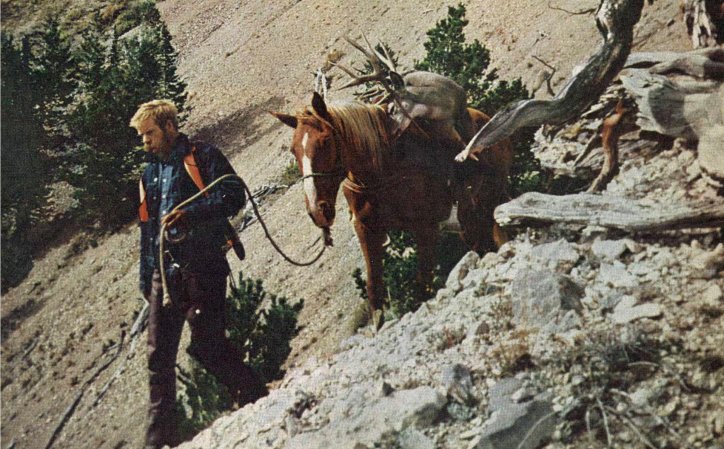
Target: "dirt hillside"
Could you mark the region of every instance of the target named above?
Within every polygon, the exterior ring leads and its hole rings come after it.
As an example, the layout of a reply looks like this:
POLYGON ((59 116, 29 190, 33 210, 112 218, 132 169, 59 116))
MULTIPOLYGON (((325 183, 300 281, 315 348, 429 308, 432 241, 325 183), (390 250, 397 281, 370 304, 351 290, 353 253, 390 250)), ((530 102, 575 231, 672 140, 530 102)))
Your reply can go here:
MULTIPOLYGON (((130 328, 143 303, 137 291, 137 228, 133 225, 97 242, 80 235, 67 245, 49 251, 22 284, 2 297, 2 448, 44 448, 66 408, 78 399, 77 409, 54 444, 54 448, 139 448, 143 435, 147 395, 144 336, 132 354, 127 346, 130 328), (97 405, 92 404, 109 377, 127 359, 124 370, 97 405), (91 376, 113 356, 122 338, 124 343, 119 357, 94 380, 91 376), (77 397, 86 381, 90 386, 82 397, 77 397)), ((275 183, 291 159, 288 149, 292 134, 265 112, 271 110, 291 112, 309 102, 313 71, 324 63, 328 53, 335 50, 350 54, 342 59, 348 63, 358 58, 341 36, 362 34, 387 42, 398 52, 402 65, 410 66, 424 55, 425 32, 446 15, 449 3, 436 0, 351 2, 316 0, 215 0, 192 2, 165 0, 157 4, 180 53, 180 72, 189 84, 192 112, 185 131, 218 144, 230 158, 237 171, 252 188, 275 183)), ((576 65, 596 49, 599 39, 591 13, 570 14, 595 7, 597 2, 560 0, 555 2, 483 0, 467 2, 468 39, 477 38, 491 50, 491 60, 503 79, 521 76, 526 85, 532 85, 544 67, 532 57, 537 56, 557 69, 552 89, 558 88, 576 65)), ((307 301, 301 316, 302 332, 295 341, 290 366, 300 365, 310 357, 325 358, 338 350, 339 343, 351 333, 348 321, 358 302, 350 272, 363 263, 341 197, 333 233, 335 245, 314 268, 293 268, 281 259, 265 240, 257 224, 242 234, 248 252, 248 260, 231 268, 264 279, 267 290, 307 301)), ((304 212, 301 187, 297 184, 264 205, 263 212, 275 239, 295 257, 310 258, 315 250, 306 248, 320 235, 304 212)), ((687 50, 690 45, 675 2, 659 1, 647 6, 636 31, 635 50, 687 50)), ((340 99, 349 93, 334 91, 331 98, 340 99)))

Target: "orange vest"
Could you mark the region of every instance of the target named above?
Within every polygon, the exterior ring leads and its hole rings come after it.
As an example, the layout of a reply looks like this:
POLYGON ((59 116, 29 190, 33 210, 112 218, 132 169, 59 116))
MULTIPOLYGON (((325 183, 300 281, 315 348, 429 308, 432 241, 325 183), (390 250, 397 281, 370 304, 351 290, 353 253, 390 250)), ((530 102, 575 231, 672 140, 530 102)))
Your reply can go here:
MULTIPOLYGON (((195 146, 192 146, 192 151, 184 157, 184 168, 192 180, 199 190, 203 190, 205 186, 196 162, 194 154, 195 154, 196 150, 195 146)), ((145 189, 143 185, 142 179, 139 179, 139 189, 140 203, 138 211, 138 215, 141 222, 146 222, 149 220, 145 189)), ((204 194, 208 195, 208 191, 204 194)))
MULTIPOLYGON (((184 156, 184 168, 196 186, 201 191, 206 187, 196 163, 195 155, 196 147, 192 146, 190 153, 184 156)), ((236 231, 231 224, 227 221, 225 230, 226 244, 225 250, 234 249, 235 253, 240 260, 244 260, 245 256, 245 250, 236 231)), ((142 179, 139 179, 139 187, 140 203, 138 212, 139 218, 141 222, 147 222, 149 218, 146 197, 145 189, 143 185, 142 179)), ((208 196, 208 192, 203 193, 208 196)))

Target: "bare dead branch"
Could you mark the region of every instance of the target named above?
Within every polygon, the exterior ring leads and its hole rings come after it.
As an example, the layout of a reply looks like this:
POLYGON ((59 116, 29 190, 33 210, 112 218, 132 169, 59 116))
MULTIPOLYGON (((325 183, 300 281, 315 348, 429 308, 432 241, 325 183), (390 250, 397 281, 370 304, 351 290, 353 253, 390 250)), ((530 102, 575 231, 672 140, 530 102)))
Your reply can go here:
POLYGON ((550 69, 551 71, 546 77, 545 81, 547 86, 547 91, 549 95, 554 96, 555 94, 552 88, 551 83, 554 74, 556 73, 557 69, 542 59, 537 56, 532 55, 532 57, 550 69))
POLYGON ((465 150, 457 156, 455 160, 463 160, 471 154, 475 154, 512 135, 519 129, 527 127, 537 127, 544 124, 561 124, 579 115, 595 102, 621 70, 630 52, 633 39, 633 28, 640 18, 644 0, 601 0, 596 16, 597 26, 603 38, 603 42, 597 51, 588 60, 579 72, 572 77, 553 99, 547 100, 530 99, 511 104, 495 115, 475 136, 468 144, 465 150))
POLYGON ((630 418, 628 414, 619 413, 614 409, 612 407, 606 406, 606 409, 616 416, 634 432, 642 443, 646 446, 651 449, 658 449, 643 433, 634 422, 630 418))
POLYGON ((597 8, 581 9, 583 10, 575 11, 570 11, 560 7, 553 6, 549 0, 548 4, 548 8, 555 10, 562 11, 570 15, 579 15, 590 14, 595 13, 597 8))
POLYGON ((588 190, 588 192, 598 192, 604 189, 613 177, 618 171, 618 141, 621 135, 633 127, 630 120, 624 121, 624 117, 630 110, 624 106, 623 99, 619 99, 614 112, 602 122, 601 138, 603 146, 604 162, 601 171, 588 190))
POLYGON ((590 153, 595 147, 601 143, 601 136, 598 132, 591 137, 581 153, 577 157, 574 161, 574 166, 578 166, 590 153))
POLYGON ((717 46, 717 39, 718 31, 709 11, 707 11, 705 0, 684 0, 683 3, 684 20, 686 24, 688 33, 692 40, 692 44, 694 48, 713 46, 717 46))
POLYGON ((133 356, 137 342, 143 330, 146 326, 148 320, 149 310, 149 304, 146 302, 140 312, 131 328, 130 335, 131 340, 128 354, 125 357, 115 371, 100 390, 95 399, 91 407, 97 406, 110 388, 114 381, 124 372, 126 364, 133 356))

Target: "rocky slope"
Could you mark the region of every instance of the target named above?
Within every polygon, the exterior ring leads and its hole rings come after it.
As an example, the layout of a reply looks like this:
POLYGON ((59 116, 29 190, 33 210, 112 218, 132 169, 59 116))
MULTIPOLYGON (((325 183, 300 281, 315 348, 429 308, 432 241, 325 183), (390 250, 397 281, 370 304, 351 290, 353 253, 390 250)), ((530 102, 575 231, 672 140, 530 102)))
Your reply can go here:
MULTIPOLYGON (((617 447, 724 448, 724 384, 723 286, 724 248, 716 230, 661 236, 623 235, 596 226, 567 228, 560 226, 525 233, 482 259, 472 252, 464 257, 450 275, 445 288, 419 310, 387 324, 375 337, 360 333, 341 342, 339 355, 311 360, 288 373, 282 385, 269 396, 223 419, 180 448, 378 448, 536 448, 541 441, 551 441, 545 448, 604 447, 606 432, 617 447), (592 430, 585 432, 585 419, 592 430)), ((706 179, 686 174, 696 154, 678 144, 665 152, 629 158, 607 193, 633 198, 643 194, 653 198, 662 195, 656 180, 665 179, 669 189, 684 195, 716 195, 706 179)))
MULTIPOLYGON (((456 448, 456 439, 485 420, 488 383, 510 373, 503 358, 499 363, 489 353, 497 344, 499 357, 505 357, 515 349, 499 346, 517 331, 485 316, 507 317, 505 302, 519 267, 506 274, 502 267, 528 263, 540 241, 514 241, 493 259, 467 262, 477 266, 462 292, 469 297, 457 301, 470 306, 455 313, 454 286, 417 314, 391 324, 374 340, 352 335, 348 321, 359 303, 350 274, 362 261, 341 200, 334 232, 336 244, 313 269, 292 268, 273 252, 256 225, 243 232, 250 258, 234 268, 264 279, 269 291, 307 300, 300 322, 305 327, 294 343, 290 375, 269 398, 218 425, 240 427, 243 420, 258 419, 259 425, 248 424, 249 448, 253 439, 272 438, 282 445, 299 428, 298 441, 312 441, 308 431, 318 427, 318 438, 339 438, 344 429, 325 428, 324 419, 353 414, 343 401, 346 396, 377 407, 380 432, 359 439, 360 443, 404 438, 398 425, 390 433, 382 419, 389 412, 409 418, 424 430, 404 433, 456 448), (441 371, 456 362, 471 370, 475 406, 456 407, 441 396, 441 371), (434 308, 464 318, 456 327, 442 315, 432 318, 434 308), (369 363, 351 362, 354 352, 369 354, 369 363), (289 422, 286 409, 297 401, 298 415, 289 422), (417 396, 420 409, 408 409, 408 396, 417 396), (397 392, 379 395, 384 380, 397 392), (333 358, 343 340, 350 350, 333 358), (407 322, 423 323, 405 335, 407 322), (383 357, 400 350, 399 358, 385 362, 383 357), (341 390, 345 372, 352 390, 341 390), (490 292, 478 290, 480 285, 492 285, 490 292), (486 281, 475 280, 486 269, 486 281), (471 326, 481 333, 468 336, 471 326), (457 414, 464 419, 440 417, 457 414)), ((136 289, 137 268, 136 230, 133 225, 98 242, 81 235, 67 245, 49 250, 24 283, 3 296, 2 447, 32 448, 44 447, 67 407, 77 399, 78 405, 53 448, 119 448, 140 446, 144 421, 146 393, 143 344, 132 352, 128 347, 130 328, 142 304, 136 289), (123 371, 101 400, 94 403, 105 383, 122 363, 123 371), (94 375, 106 362, 113 360, 109 368, 94 375), (118 342, 124 343, 117 359, 118 342)), ((345 62, 356 58, 341 36, 361 33, 388 42, 399 52, 402 63, 409 66, 424 55, 425 32, 446 14, 448 4, 438 0, 384 2, 211 0, 194 3, 166 0, 157 4, 180 52, 181 72, 189 82, 193 110, 186 130, 219 144, 251 187, 274 183, 289 162, 290 132, 264 112, 271 110, 293 111, 309 100, 313 70, 324 63, 330 51, 346 52, 345 62)), ((468 3, 468 38, 478 38, 490 48, 492 60, 503 78, 522 76, 528 86, 534 83, 543 67, 531 56, 536 55, 557 68, 553 89, 595 48, 598 38, 591 16, 560 11, 595 6, 597 2, 548 4, 530 0, 511 2, 484 0, 468 3)), ((636 241, 637 255, 621 255, 609 264, 618 274, 623 266, 646 266, 656 249, 671 257, 657 267, 661 280, 683 299, 705 291, 701 280, 693 280, 676 257, 696 257, 713 251, 714 242, 679 236, 670 240, 636 241)), ((295 185, 262 208, 270 228, 282 246, 301 259, 311 256, 309 246, 319 235, 303 211, 301 186, 295 185)), ((636 33, 636 50, 683 50, 689 46, 675 3, 659 1, 647 7, 636 33)), ((667 298, 656 296, 664 315, 654 325, 671 324, 673 331, 715 338, 717 319, 696 312, 698 305, 670 305, 667 298), (672 319, 681 316, 687 322, 682 331, 672 319)), ((565 274, 581 285, 596 281, 603 270, 589 248, 595 237, 575 234, 562 244, 580 256, 573 268, 555 267, 549 277, 565 274)), ((702 394, 693 407, 687 395, 672 407, 688 416, 704 414, 711 398, 702 394)), ((585 307, 574 331, 606 315, 581 298, 585 307)), ((720 421, 701 420, 703 438, 720 428, 720 421)), ((685 164, 688 150, 678 149, 671 152, 685 164)), ((213 438, 222 431, 218 426, 202 437, 213 438)), ((650 296, 627 292, 628 297, 650 300, 650 296)), ((645 171, 649 159, 634 161, 645 171)), ((543 234, 542 238, 557 241, 560 236, 543 234)), ((333 91, 334 99, 348 94, 333 91)), ((619 176, 621 186, 630 182, 619 176)))

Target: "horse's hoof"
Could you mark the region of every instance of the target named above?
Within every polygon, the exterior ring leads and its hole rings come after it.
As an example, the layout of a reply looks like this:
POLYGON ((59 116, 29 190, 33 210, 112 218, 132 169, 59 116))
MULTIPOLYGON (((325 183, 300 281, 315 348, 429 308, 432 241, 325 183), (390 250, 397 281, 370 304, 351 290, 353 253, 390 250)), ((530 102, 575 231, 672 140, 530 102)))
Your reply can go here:
POLYGON ((372 315, 374 328, 375 331, 379 331, 383 325, 384 323, 384 314, 382 309, 378 309, 380 310, 375 310, 372 315))

